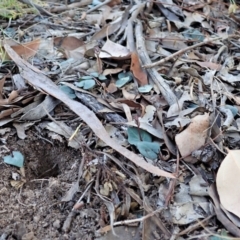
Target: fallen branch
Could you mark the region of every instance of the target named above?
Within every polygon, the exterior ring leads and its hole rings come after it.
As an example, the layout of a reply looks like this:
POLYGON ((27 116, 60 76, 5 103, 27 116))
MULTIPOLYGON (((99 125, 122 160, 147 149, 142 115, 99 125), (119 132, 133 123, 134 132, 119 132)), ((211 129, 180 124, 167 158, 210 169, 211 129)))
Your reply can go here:
POLYGON ((184 49, 178 51, 174 53, 169 56, 168 56, 163 59, 161 59, 161 60, 154 63, 144 65, 143 67, 147 69, 152 68, 156 66, 158 66, 167 62, 174 58, 179 56, 188 51, 201 46, 211 43, 214 41, 216 41, 222 38, 220 37, 216 38, 210 39, 209 40, 199 43, 195 44, 184 49))
POLYGON ((57 13, 73 9, 84 7, 92 3, 92 0, 80 0, 82 1, 72 3, 68 5, 64 5, 56 6, 50 9, 51 12, 53 13, 57 13))
POLYGON ((136 154, 123 147, 118 143, 111 138, 105 129, 100 121, 93 112, 81 103, 71 99, 62 91, 46 76, 38 69, 26 61, 21 58, 6 42, 4 45, 6 51, 11 58, 19 67, 21 76, 31 85, 37 89, 46 93, 58 99, 64 103, 84 121, 93 131, 97 136, 109 146, 124 156, 138 166, 152 173, 157 175, 172 178, 176 177, 172 174, 162 170, 157 167, 150 164, 136 154))

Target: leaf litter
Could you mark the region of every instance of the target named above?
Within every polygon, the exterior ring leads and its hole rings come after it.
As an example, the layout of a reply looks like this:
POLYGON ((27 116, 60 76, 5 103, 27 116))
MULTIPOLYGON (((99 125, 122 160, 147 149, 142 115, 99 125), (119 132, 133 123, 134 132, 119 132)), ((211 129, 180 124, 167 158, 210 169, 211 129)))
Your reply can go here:
POLYGON ((7 16, 2 18, 0 53, 1 65, 0 70, 0 125, 9 129, 0 133, 2 161, 1 198, 3 219, 10 219, 1 221, 0 232, 1 238, 36 239, 66 238, 87 239, 132 239, 134 234, 135 239, 186 239, 190 237, 196 239, 219 239, 240 237, 239 190, 238 192, 240 123, 239 116, 239 38, 238 34, 239 16, 238 3, 225 1, 175 1, 167 0, 154 2, 124 1, 95 1, 86 0, 78 2, 31 3, 38 11, 31 15, 26 14, 8 22, 7 16), (10 220, 15 212, 13 206, 17 206, 21 213, 13 226, 10 220), (17 195, 15 203, 12 194, 17 195), (49 212, 48 218, 42 212, 49 212))

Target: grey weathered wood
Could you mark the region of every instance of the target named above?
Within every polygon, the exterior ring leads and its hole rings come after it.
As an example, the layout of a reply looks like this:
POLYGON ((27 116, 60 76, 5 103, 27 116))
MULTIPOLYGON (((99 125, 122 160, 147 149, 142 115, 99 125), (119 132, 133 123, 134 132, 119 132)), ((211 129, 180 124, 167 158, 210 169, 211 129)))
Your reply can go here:
MULTIPOLYGON (((177 102, 177 98, 170 87, 165 81, 163 77, 159 74, 155 68, 148 68, 150 69, 145 69, 152 80, 157 86, 161 92, 161 93, 170 106, 175 103, 177 102)), ((141 21, 137 20, 137 22, 135 30, 136 39, 137 51, 143 65, 146 65, 151 64, 151 61, 148 54, 145 46, 145 42, 142 33, 142 29, 143 29, 141 21)))
POLYGON ((116 113, 99 113, 99 111, 105 108, 106 108, 103 104, 99 103, 96 98, 90 95, 85 93, 79 92, 76 91, 75 93, 77 97, 83 104, 89 108, 95 113, 101 116, 106 120, 110 122, 127 122, 125 118, 116 113))

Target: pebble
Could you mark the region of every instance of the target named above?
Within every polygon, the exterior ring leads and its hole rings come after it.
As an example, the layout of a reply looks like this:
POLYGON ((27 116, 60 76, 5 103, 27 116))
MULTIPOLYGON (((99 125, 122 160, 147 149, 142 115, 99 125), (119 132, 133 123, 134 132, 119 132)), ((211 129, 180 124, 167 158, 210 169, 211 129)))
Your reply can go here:
POLYGON ((55 220, 53 223, 53 227, 57 229, 61 228, 60 227, 60 220, 56 219, 58 220, 55 220))
POLYGON ((38 215, 33 217, 33 221, 36 223, 38 223, 40 219, 40 216, 38 215))

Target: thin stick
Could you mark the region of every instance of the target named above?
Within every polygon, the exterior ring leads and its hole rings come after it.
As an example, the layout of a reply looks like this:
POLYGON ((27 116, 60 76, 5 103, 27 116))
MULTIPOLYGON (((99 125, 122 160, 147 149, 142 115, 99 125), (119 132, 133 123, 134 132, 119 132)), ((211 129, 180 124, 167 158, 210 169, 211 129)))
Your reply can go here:
POLYGON ((181 55, 189 50, 191 50, 195 48, 199 47, 217 40, 221 39, 221 37, 216 37, 218 38, 215 38, 208 40, 204 42, 198 43, 181 50, 178 51, 162 59, 161 60, 151 64, 146 65, 142 66, 147 69, 150 68, 154 68, 152 67, 158 66, 167 62, 175 57, 179 56, 180 55, 181 55))

